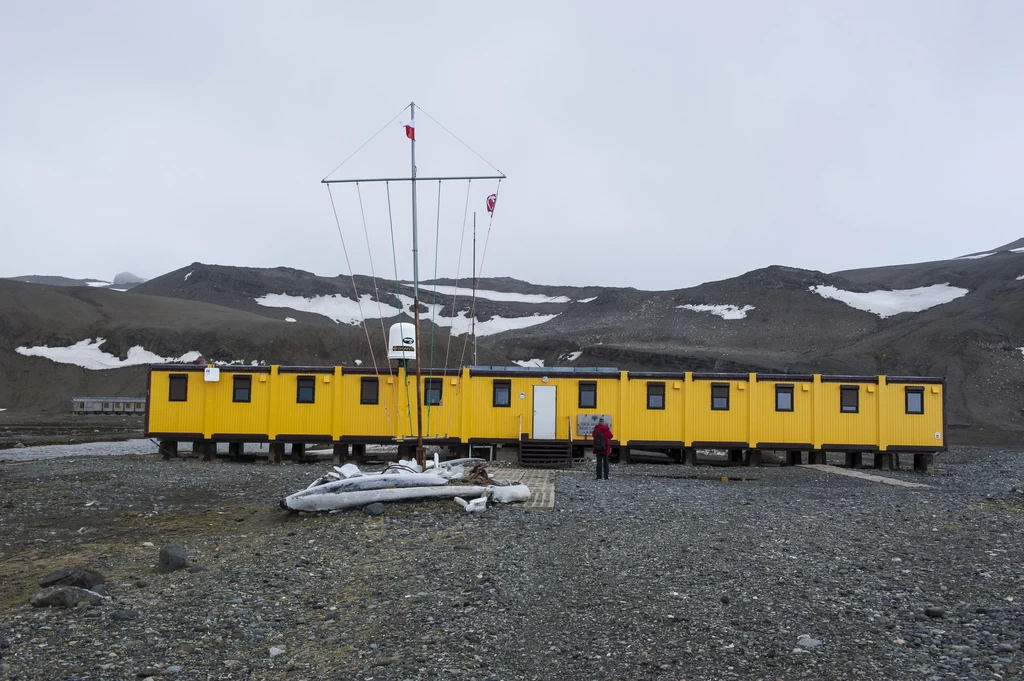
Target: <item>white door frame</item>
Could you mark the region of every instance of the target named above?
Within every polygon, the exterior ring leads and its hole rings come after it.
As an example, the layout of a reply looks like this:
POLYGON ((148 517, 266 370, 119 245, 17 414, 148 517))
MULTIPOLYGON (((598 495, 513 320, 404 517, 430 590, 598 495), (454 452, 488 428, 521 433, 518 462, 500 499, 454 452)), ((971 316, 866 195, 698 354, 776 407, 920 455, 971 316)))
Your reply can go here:
POLYGON ((536 439, 556 439, 556 385, 534 385, 533 390, 533 417, 531 438, 536 439))

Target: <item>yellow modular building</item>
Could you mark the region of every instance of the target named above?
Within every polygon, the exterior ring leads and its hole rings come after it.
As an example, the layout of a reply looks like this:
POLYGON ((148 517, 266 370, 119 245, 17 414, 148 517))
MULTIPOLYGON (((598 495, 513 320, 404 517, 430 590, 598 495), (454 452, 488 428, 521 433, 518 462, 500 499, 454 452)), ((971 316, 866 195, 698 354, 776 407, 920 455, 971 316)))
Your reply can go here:
POLYGON ((825 452, 932 454, 945 449, 944 379, 932 377, 621 371, 611 368, 538 368, 476 366, 455 370, 423 370, 420 382, 404 369, 384 370, 334 367, 152 365, 148 378, 146 435, 170 443, 246 442, 353 445, 412 442, 420 428, 427 442, 451 446, 518 444, 523 462, 558 464, 583 454, 598 418, 604 418, 614 431, 614 447, 663 451, 681 458, 700 448, 759 451, 809 452, 812 463, 825 452))

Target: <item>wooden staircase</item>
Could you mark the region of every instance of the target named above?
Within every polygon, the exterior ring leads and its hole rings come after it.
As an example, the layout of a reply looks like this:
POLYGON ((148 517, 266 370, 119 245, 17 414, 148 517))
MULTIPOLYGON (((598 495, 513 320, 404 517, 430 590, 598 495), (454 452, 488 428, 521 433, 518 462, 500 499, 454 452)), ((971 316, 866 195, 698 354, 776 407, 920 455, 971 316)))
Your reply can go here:
POLYGON ((519 442, 519 465, 523 468, 572 468, 572 454, 571 443, 567 441, 524 439, 519 442))

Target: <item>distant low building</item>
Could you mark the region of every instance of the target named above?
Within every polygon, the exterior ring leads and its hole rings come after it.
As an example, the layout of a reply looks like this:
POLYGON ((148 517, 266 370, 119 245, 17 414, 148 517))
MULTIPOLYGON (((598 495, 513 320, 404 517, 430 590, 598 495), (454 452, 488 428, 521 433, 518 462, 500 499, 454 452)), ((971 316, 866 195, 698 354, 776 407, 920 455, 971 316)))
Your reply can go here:
POLYGON ((142 397, 72 397, 72 414, 144 414, 146 410, 146 398, 142 397))

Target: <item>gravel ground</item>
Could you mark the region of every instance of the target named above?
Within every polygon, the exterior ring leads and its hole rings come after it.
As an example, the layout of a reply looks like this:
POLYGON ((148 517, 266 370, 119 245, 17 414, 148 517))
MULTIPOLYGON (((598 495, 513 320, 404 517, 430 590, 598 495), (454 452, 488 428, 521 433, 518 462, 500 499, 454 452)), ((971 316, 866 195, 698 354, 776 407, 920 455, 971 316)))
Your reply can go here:
POLYGON ((1021 679, 1024 641, 1024 457, 1007 449, 959 447, 939 457, 937 475, 924 477, 905 471, 883 474, 936 485, 933 489, 907 489, 804 469, 769 467, 741 470, 747 481, 719 481, 736 469, 648 464, 612 465, 611 481, 595 481, 589 464, 556 475, 556 509, 548 512, 498 506, 471 517, 450 501, 389 506, 383 517, 355 513, 291 515, 275 507, 281 496, 306 486, 325 466, 161 461, 152 456, 87 457, 0 464, 0 679, 422 679, 887 679, 1021 679), (98 606, 35 609, 25 604, 44 574, 66 565, 84 565, 105 573, 109 598, 98 606), (155 572, 158 548, 166 543, 184 546, 192 568, 166 575, 155 572))

